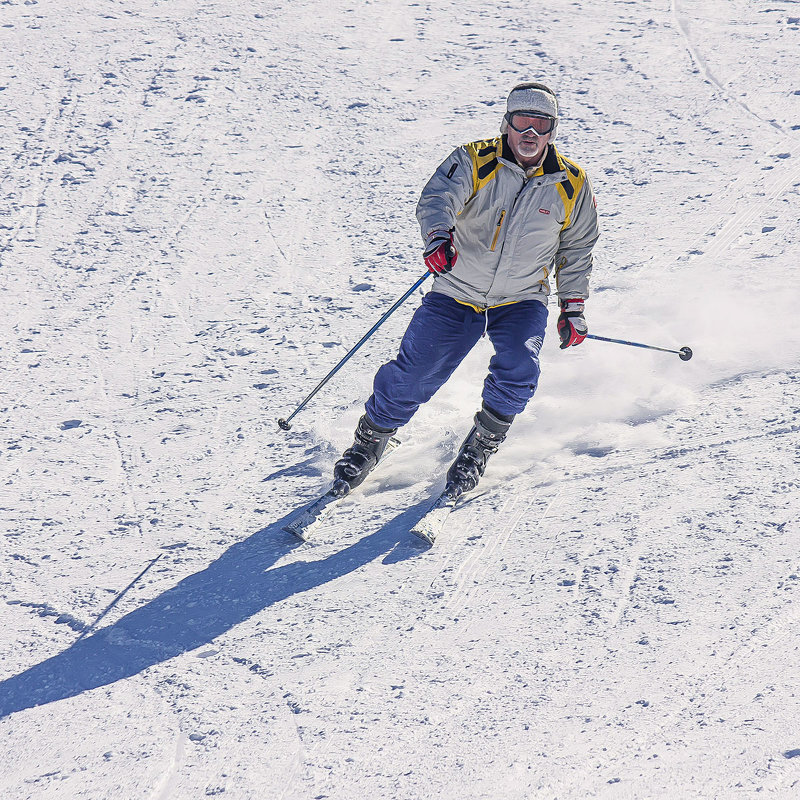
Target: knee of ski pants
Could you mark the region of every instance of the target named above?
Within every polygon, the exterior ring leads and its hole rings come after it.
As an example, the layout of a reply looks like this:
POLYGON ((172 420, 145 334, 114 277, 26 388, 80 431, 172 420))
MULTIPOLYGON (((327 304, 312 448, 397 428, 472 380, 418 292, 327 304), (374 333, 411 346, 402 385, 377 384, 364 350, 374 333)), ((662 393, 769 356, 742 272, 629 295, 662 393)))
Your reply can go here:
POLYGON ((375 376, 372 395, 366 403, 367 414, 376 424, 387 427, 400 427, 409 421, 421 404, 426 403, 444 383, 478 340, 484 328, 484 317, 469 307, 439 293, 429 292, 423 299, 422 305, 417 309, 403 337, 397 357, 380 368, 375 376))
POLYGON ((484 383, 483 400, 489 407, 500 413, 512 415, 521 413, 535 393, 540 377, 539 353, 543 344, 547 317, 547 307, 537 301, 524 301, 508 308, 493 321, 490 316, 488 331, 496 352, 490 362, 488 374, 484 383))

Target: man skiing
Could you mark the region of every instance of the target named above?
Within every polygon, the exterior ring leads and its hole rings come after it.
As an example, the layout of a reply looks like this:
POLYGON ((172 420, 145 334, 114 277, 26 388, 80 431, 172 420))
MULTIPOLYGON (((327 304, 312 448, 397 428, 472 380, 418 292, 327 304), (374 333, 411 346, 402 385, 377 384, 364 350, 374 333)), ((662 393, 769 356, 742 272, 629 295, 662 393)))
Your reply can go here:
POLYGON ((487 334, 495 350, 484 385, 481 408, 447 475, 446 492, 454 498, 476 487, 490 457, 504 440, 515 415, 523 411, 536 390, 540 371, 538 355, 545 335, 550 279, 555 279, 561 313, 557 325, 562 349, 582 343, 588 331, 583 315, 594 246, 599 236, 595 197, 584 170, 558 152, 554 145, 559 118, 557 97, 542 83, 522 83, 511 90, 498 137, 457 147, 440 166, 423 189, 416 211, 424 243, 423 258, 435 279, 404 334, 397 357, 379 368, 353 442, 334 466, 335 486, 341 494, 360 484, 382 455, 390 438, 445 382, 482 335, 487 334))

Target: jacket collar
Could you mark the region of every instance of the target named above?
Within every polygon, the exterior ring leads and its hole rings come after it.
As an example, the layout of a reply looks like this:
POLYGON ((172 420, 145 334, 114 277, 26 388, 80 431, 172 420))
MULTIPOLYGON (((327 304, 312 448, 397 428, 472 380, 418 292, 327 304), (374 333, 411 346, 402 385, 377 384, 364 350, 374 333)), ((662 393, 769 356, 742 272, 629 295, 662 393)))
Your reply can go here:
POLYGON ((501 138, 500 152, 498 154, 499 157, 508 162, 515 165, 517 164, 516 160, 508 142, 507 134, 503 134, 501 138))
POLYGON ((565 167, 554 145, 548 145, 548 151, 542 165, 543 174, 552 174, 564 171, 565 167))

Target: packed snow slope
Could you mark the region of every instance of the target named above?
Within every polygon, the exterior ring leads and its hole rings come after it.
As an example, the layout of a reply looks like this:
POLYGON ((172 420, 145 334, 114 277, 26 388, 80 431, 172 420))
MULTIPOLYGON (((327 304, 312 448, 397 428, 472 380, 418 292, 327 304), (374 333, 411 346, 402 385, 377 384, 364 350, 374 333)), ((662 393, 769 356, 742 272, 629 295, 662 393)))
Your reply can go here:
POLYGON ((3 0, 0 4, 0 364, 1 458, 0 798, 106 800, 437 798, 447 799, 799 797, 800 537, 798 259, 800 200, 800 7, 794 0, 476 2, 177 0, 3 0), (327 484, 335 456, 347 445, 378 365, 392 356, 419 296, 412 297, 283 432, 276 426, 424 270, 413 208, 425 179, 456 144, 497 134, 508 88, 531 78, 548 81, 561 97, 560 149, 588 169, 598 195, 602 226, 587 317, 593 333, 695 351, 694 359, 597 342, 560 352, 551 322, 539 392, 491 464, 477 497, 454 512, 440 541, 428 551, 407 533, 436 492, 478 405, 490 346, 482 341, 442 391, 400 432, 403 447, 302 546, 280 527, 327 484))

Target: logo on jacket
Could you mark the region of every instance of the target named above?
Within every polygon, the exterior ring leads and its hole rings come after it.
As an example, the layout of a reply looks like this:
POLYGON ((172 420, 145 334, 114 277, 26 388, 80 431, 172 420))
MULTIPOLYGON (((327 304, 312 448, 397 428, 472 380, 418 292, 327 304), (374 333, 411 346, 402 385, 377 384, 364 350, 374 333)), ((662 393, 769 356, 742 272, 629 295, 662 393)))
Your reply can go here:
POLYGON ((539 208, 538 211, 542 214, 548 215, 551 213, 550 210, 543 208, 539 208))

